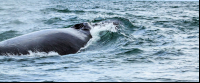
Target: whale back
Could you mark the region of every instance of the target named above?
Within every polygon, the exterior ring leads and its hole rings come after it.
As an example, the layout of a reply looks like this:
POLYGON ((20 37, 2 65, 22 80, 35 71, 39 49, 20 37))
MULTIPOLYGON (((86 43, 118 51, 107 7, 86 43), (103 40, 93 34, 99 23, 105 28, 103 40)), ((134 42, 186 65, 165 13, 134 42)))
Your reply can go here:
MULTIPOLYGON (((52 51, 56 52, 60 55, 63 55, 70 54, 78 52, 80 48, 86 45, 87 43, 92 37, 89 30, 90 30, 90 26, 87 31, 84 27, 87 28, 86 23, 85 25, 80 28, 74 28, 74 27, 63 29, 49 29, 35 32, 20 36, 13 38, 0 42, 0 55, 5 55, 9 54, 18 55, 24 55, 29 54, 29 51, 36 52, 44 52, 48 53, 52 51)), ((77 26, 75 27, 81 27, 79 26, 75 25, 77 26)))

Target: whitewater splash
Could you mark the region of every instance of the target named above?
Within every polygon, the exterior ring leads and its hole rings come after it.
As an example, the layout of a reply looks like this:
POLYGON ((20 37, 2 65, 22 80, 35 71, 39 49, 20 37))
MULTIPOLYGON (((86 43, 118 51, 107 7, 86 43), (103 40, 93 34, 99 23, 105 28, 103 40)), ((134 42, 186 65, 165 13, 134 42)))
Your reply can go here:
POLYGON ((81 48, 83 49, 89 47, 89 46, 94 44, 96 42, 102 38, 100 37, 104 35, 108 33, 106 32, 117 32, 118 30, 117 29, 117 25, 116 25, 112 22, 98 22, 100 23, 96 23, 94 27, 92 28, 90 32, 92 36, 92 39, 91 37, 90 42, 89 40, 85 47, 81 48))
MULTIPOLYGON (((47 56, 51 56, 60 55, 56 52, 52 51, 48 53, 42 52, 37 52, 27 51, 30 53, 25 55, 21 54, 20 56, 34 57, 38 57, 47 56)), ((11 56, 9 57, 17 56, 19 55, 15 55, 13 54, 7 53, 6 56, 11 56)))

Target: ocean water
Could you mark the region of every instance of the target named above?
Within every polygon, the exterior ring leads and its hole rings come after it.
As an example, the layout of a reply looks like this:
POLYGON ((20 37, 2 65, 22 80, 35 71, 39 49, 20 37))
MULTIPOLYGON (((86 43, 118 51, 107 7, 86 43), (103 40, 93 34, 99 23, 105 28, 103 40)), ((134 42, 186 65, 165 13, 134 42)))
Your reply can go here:
POLYGON ((73 25, 84 22, 88 22, 92 24, 99 24, 90 31, 93 37, 85 47, 81 49, 78 53, 61 56, 54 52, 48 54, 44 53, 30 53, 30 55, 14 56, 0 56, 0 82, 28 82, 32 81, 37 82, 110 82, 199 82, 199 1, 144 1, 122 0, 0 0, 0 41, 15 37, 32 32, 42 30, 49 29, 68 28, 73 25), (118 21, 120 25, 114 25, 112 22, 118 21))

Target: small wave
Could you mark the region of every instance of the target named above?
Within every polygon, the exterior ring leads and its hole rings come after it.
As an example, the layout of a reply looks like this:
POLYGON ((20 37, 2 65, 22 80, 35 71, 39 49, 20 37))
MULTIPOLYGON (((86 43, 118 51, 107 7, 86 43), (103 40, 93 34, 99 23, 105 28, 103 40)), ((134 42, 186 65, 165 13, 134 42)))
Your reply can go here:
POLYGON ((63 9, 55 8, 48 8, 41 10, 42 12, 47 13, 52 12, 65 13, 77 13, 75 14, 80 13, 85 13, 85 11, 81 10, 70 10, 67 8, 63 9))
POLYGON ((173 22, 174 21, 164 20, 160 20, 158 21, 152 22, 155 24, 153 25, 160 26, 161 26, 165 28, 171 28, 175 26, 171 25, 173 22))
POLYGON ((182 31, 193 30, 199 29, 196 27, 199 27, 199 17, 192 17, 191 19, 183 20, 182 19, 178 20, 161 20, 153 22, 155 26, 157 26, 165 28, 177 28, 182 31))
POLYGON ((11 38, 21 35, 17 32, 19 31, 8 30, 10 31, 6 31, 2 33, 0 33, 0 41, 1 41, 11 38))
POLYGON ((169 55, 174 56, 181 56, 185 54, 179 50, 169 49, 162 49, 153 54, 155 56, 171 56, 169 55))
POLYGON ((2 21, 3 22, 2 25, 20 25, 27 24, 25 22, 18 20, 9 20, 11 21, 4 20, 4 22, 2 21))
POLYGON ((192 25, 197 26, 199 26, 199 17, 192 17, 192 25))
POLYGON ((12 20, 14 21, 10 21, 9 24, 17 24, 17 25, 21 24, 25 24, 25 23, 19 20, 12 20))
POLYGON ((4 9, 0 7, 0 11, 4 10, 4 9))
POLYGON ((123 59, 123 63, 154 63, 154 60, 152 60, 147 57, 131 57, 123 59))
POLYGON ((191 20, 181 20, 180 23, 185 25, 186 26, 199 26, 199 18, 195 17, 191 18, 191 20))
POLYGON ((175 25, 179 26, 178 29, 185 32, 193 30, 199 30, 199 17, 192 17, 191 19, 185 20, 179 20, 175 22, 175 25))
POLYGON ((53 17, 55 18, 51 18, 45 21, 44 23, 47 24, 51 24, 56 23, 60 21, 62 21, 62 19, 58 17, 53 17))
MULTIPOLYGON (((126 51, 123 52, 116 55, 130 55, 139 54, 143 52, 143 50, 136 48, 132 48, 130 49, 126 49, 126 51)), ((123 50, 123 49, 122 48, 122 50, 123 50)), ((124 50, 125 50, 125 49, 124 49, 124 50)))
POLYGON ((179 8, 179 6, 170 6, 170 8, 179 8))
POLYGON ((8 62, 11 61, 15 61, 15 58, 8 57, 2 56, 0 56, 0 62, 6 62, 4 61, 8 62))

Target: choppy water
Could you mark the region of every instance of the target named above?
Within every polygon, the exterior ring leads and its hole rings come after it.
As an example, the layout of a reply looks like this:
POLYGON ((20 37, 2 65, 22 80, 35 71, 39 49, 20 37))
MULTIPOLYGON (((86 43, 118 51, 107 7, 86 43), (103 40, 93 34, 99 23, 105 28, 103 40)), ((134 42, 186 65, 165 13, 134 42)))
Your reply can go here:
POLYGON ((93 37, 83 49, 79 53, 62 56, 60 56, 56 53, 44 54, 46 53, 31 53, 30 55, 16 56, 0 56, 0 81, 14 82, 31 81, 53 82, 62 81, 90 81, 122 82, 127 81, 162 81, 160 82, 170 81, 175 82, 188 81, 199 82, 199 1, 182 2, 178 1, 171 2, 167 1, 142 1, 120 0, 63 0, 0 0, 0 41, 39 30, 54 28, 67 28, 75 24, 84 22, 97 23, 101 24, 91 31, 93 37), (106 21, 117 21, 121 24, 117 27, 111 23, 103 24, 106 21))

